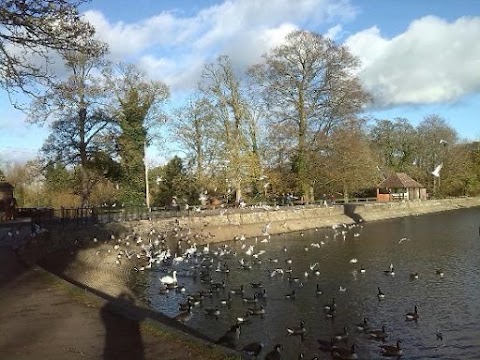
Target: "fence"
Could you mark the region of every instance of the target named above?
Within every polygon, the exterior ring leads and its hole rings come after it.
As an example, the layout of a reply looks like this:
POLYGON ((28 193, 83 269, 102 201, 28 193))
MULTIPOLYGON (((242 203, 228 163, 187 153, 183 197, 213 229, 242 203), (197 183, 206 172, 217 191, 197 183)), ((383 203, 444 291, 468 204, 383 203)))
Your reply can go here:
MULTIPOLYGON (((79 225, 100 224, 131 221, 164 219, 171 218, 195 216, 215 215, 220 213, 225 210, 225 205, 222 209, 195 211, 191 206, 188 210, 170 207, 159 207, 149 209, 145 207, 111 208, 98 207, 76 208, 62 208, 58 209, 48 208, 16 208, 16 218, 31 218, 33 222, 43 225, 65 225, 74 224, 79 225)), ((251 204, 241 208, 236 208, 232 205, 229 206, 229 212, 241 212, 256 211, 262 204, 251 204)), ((287 202, 264 203, 262 205, 277 206, 289 206, 302 205, 299 201, 287 202)), ((347 203, 359 203, 376 201, 376 198, 351 198, 347 203)), ((344 199, 336 199, 334 203, 328 205, 342 205, 345 203, 344 199)), ((312 206, 322 206, 324 201, 319 201, 309 204, 312 206)))

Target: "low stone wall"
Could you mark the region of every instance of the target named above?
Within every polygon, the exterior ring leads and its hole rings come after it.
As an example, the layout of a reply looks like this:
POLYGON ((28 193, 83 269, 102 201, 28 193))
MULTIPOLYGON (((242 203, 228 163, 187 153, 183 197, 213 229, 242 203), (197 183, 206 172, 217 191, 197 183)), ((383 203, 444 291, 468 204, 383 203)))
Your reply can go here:
MULTIPOLYGON (((190 238, 199 244, 210 242, 228 241, 241 236, 248 238, 264 236, 263 232, 268 223, 268 233, 272 235, 332 226, 341 223, 349 224, 355 221, 344 213, 346 209, 353 211, 354 215, 366 221, 371 221, 444 211, 467 207, 480 206, 480 198, 462 198, 455 199, 408 202, 351 204, 346 207, 339 205, 328 207, 290 207, 267 210, 227 210, 222 215, 209 216, 205 213, 196 216, 179 218, 177 225, 174 219, 109 224, 97 226, 50 229, 48 233, 31 239, 18 250, 23 258, 30 263, 41 261, 43 266, 53 272, 65 275, 92 288, 102 289, 110 295, 115 296, 125 291, 135 266, 140 266, 139 262, 122 260, 117 264, 118 251, 114 248, 117 243, 112 239, 112 235, 116 238, 135 233, 146 239, 152 228, 159 232, 178 226, 183 229, 190 228, 190 238), (97 242, 92 241, 97 237, 97 242)), ((174 244, 178 238, 170 238, 170 244, 174 244)), ((130 246, 130 251, 136 251, 133 242, 130 246)))

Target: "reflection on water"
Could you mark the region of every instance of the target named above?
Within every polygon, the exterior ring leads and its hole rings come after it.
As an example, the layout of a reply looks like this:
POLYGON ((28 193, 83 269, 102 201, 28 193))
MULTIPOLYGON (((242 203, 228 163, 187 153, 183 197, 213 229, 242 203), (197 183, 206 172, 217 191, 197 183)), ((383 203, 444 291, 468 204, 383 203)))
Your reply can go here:
MULTIPOLYGON (((340 344, 346 347, 355 342, 360 359, 381 359, 379 342, 358 331, 355 326, 365 318, 372 329, 379 329, 384 325, 388 335, 387 344, 395 344, 399 338, 405 359, 480 359, 480 300, 480 241, 479 237, 480 209, 465 209, 437 214, 371 223, 364 223, 361 227, 320 230, 272 237, 268 243, 260 241, 264 238, 225 243, 236 252, 221 258, 221 267, 226 263, 231 271, 227 274, 215 271, 219 260, 213 255, 212 279, 216 282, 225 281, 226 287, 214 292, 213 296, 192 309, 193 316, 187 324, 213 338, 218 339, 253 305, 242 300, 242 296, 233 295, 230 307, 221 304, 221 299, 228 298, 228 290, 244 285, 246 297, 252 297, 255 292, 265 290, 266 298, 257 301, 265 307, 265 315, 251 317, 251 321, 242 327, 237 349, 253 341, 260 341, 265 344, 261 358, 278 343, 284 346, 283 359, 296 359, 301 351, 307 359, 317 355, 321 358, 329 358, 329 354, 319 351, 317 339, 329 340, 346 326, 348 330, 348 341, 340 344), (288 335, 287 327, 298 327, 301 320, 305 322, 306 333, 304 337, 288 335), (336 302, 336 311, 332 318, 325 316, 324 305, 332 302, 333 297, 336 302), (413 311, 414 305, 418 306, 419 321, 406 321, 406 314, 413 311), (291 266, 293 279, 298 277, 298 281, 288 280, 288 273, 271 275, 276 268, 282 268, 284 272, 291 266), (220 313, 218 317, 207 315, 204 309, 219 306, 220 313), (254 244, 254 253, 265 250, 257 259, 244 253, 254 244), (251 270, 240 270, 240 259, 252 264, 251 270), (251 282, 262 282, 264 288, 252 289, 251 282), (385 275, 391 263, 394 267, 395 276, 385 275), (383 300, 378 299, 378 286, 385 295, 383 300), (294 299, 286 298, 295 289, 294 299), (435 269, 442 269, 444 276, 439 275, 435 269), (317 283, 323 294, 317 295, 317 283), (410 275, 418 272, 418 280, 410 275), (318 263, 312 272, 309 266, 318 263)), ((186 294, 209 289, 209 285, 191 277, 181 276, 181 269, 195 264, 193 260, 179 267, 179 283, 185 285, 186 293, 170 292, 166 295, 159 295, 159 272, 146 273, 144 296, 148 297, 153 308, 173 317, 179 313, 178 302, 185 302, 186 294)), ((214 244, 212 250, 225 244, 214 244)))

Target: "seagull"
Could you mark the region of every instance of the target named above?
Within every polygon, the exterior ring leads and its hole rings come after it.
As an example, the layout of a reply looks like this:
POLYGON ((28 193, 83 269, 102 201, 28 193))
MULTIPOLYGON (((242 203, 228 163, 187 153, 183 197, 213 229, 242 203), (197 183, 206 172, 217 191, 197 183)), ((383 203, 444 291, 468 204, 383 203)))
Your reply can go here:
POLYGON ((448 142, 446 140, 442 139, 439 141, 439 143, 444 145, 445 146, 449 145, 448 144, 448 142))
POLYGON ((443 165, 444 164, 439 164, 431 174, 436 177, 440 177, 440 170, 442 169, 443 165))
POLYGON ((352 258, 349 262, 352 264, 354 264, 358 262, 357 258, 352 258))

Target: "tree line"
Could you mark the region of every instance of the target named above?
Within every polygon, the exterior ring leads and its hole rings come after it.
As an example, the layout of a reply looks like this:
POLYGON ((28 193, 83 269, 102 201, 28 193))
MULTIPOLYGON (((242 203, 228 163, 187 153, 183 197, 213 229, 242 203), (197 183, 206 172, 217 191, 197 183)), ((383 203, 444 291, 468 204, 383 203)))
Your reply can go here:
MULTIPOLYGON (((26 108, 30 122, 48 125, 50 133, 42 148, 39 159, 23 165, 3 164, 7 178, 15 186, 19 204, 25 206, 145 205, 146 189, 145 148, 152 143, 163 144, 165 150, 175 154, 165 165, 147 169, 152 206, 164 206, 174 197, 190 204, 198 203, 200 195, 222 197, 231 202, 272 200, 291 193, 307 203, 326 195, 335 197, 368 196, 383 178, 393 172, 404 172, 423 184, 431 195, 437 197, 478 194, 480 187, 479 142, 461 142, 453 128, 439 114, 428 115, 415 127, 406 118, 372 119, 367 115, 372 99, 356 75, 360 64, 347 48, 313 32, 298 30, 288 34, 283 44, 267 52, 258 63, 246 69, 237 69, 228 56, 223 55, 204 66, 201 79, 185 104, 170 111, 164 110, 170 94, 169 86, 160 81, 153 81, 135 65, 107 62, 108 46, 94 38, 94 30, 79 18, 75 10, 79 2, 49 1, 60 9, 68 5, 71 18, 60 18, 67 23, 61 35, 52 30, 48 42, 40 37, 34 45, 46 52, 35 52, 35 48, 25 48, 25 57, 33 52, 48 57, 52 48, 62 60, 64 76, 56 76, 40 67, 25 65, 8 52, 7 41, 17 41, 18 37, 0 38, 0 45, 6 66, 0 67, 1 85, 7 90, 20 89, 30 94, 32 100, 26 108), (443 164, 440 177, 436 178, 431 173, 439 164, 443 164)), ((2 6, 0 22, 26 27, 39 16, 40 9, 33 15, 19 5, 30 3, 12 1, 2 6), (19 17, 33 20, 23 23, 13 22, 19 17)), ((49 6, 44 10, 45 22, 53 16, 49 6)))

